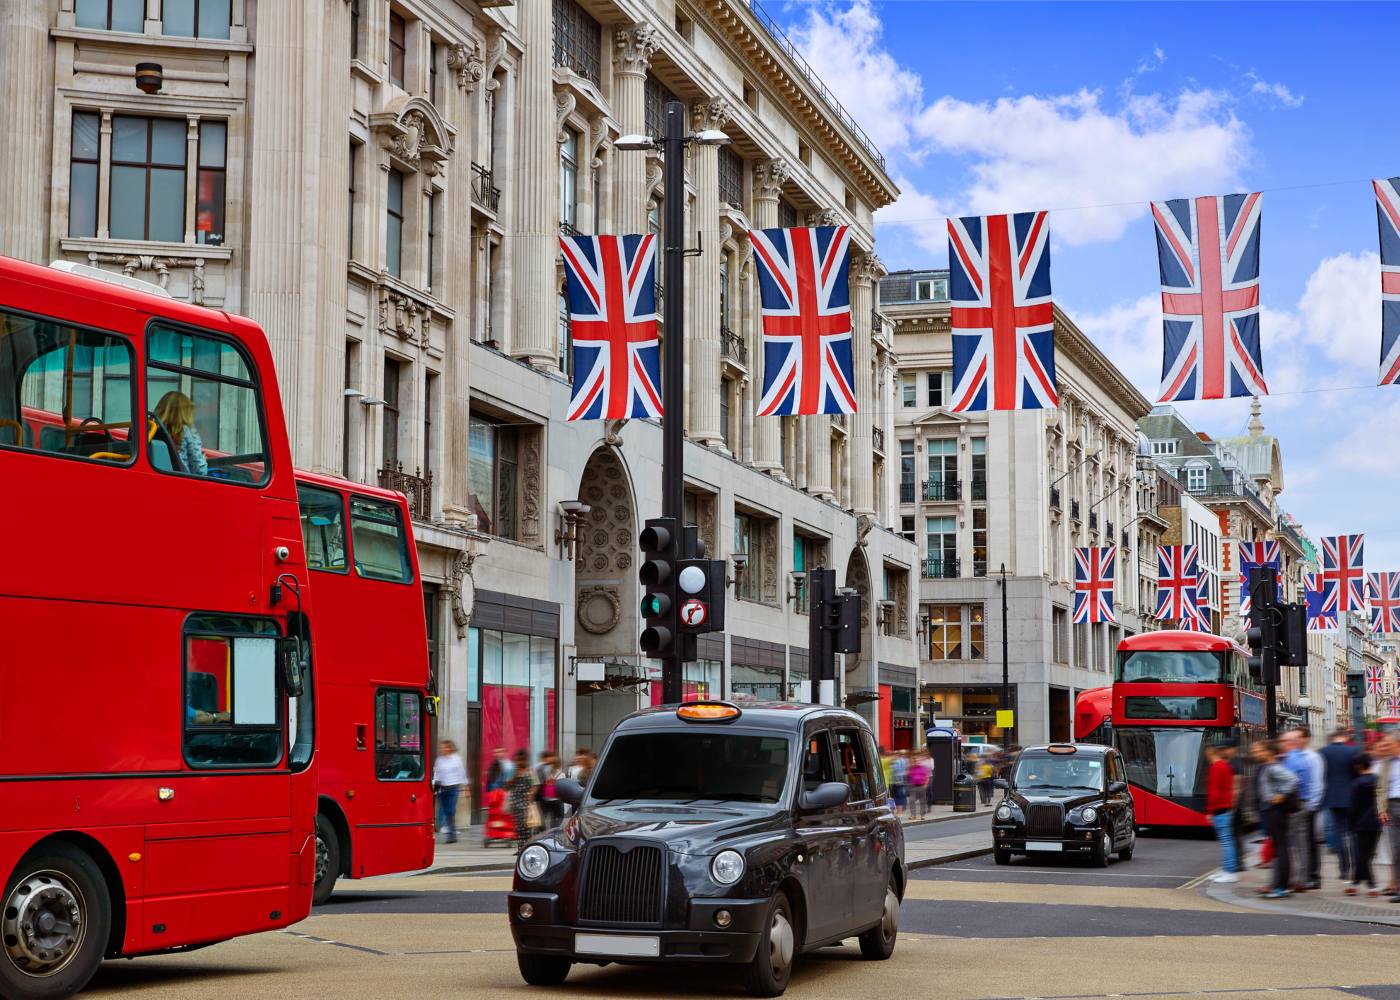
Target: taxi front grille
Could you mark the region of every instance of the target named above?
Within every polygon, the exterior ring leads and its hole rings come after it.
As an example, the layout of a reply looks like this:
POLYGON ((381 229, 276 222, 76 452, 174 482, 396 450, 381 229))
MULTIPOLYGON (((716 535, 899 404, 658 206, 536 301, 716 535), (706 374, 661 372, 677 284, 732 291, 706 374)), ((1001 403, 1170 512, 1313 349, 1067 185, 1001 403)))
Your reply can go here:
POLYGON ((1026 835, 1031 836, 1061 837, 1063 829, 1063 815, 1061 806, 1050 804, 1033 804, 1027 808, 1026 835))
POLYGON ((593 843, 586 848, 580 878, 578 913, 579 920, 596 923, 639 925, 658 925, 662 922, 664 895, 664 853, 658 846, 630 843, 621 844, 593 843))

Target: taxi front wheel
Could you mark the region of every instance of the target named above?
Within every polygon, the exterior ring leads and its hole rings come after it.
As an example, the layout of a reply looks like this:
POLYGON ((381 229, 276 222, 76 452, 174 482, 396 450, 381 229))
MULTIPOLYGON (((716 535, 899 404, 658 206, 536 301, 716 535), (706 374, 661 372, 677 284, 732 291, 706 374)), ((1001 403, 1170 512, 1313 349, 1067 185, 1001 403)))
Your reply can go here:
POLYGON ((796 951, 796 938, 790 904, 785 894, 779 891, 770 904, 764 930, 745 976, 745 985, 748 992, 755 997, 777 997, 784 993, 788 984, 796 951))
POLYGON ((893 878, 887 888, 882 916, 880 923, 859 936, 858 940, 863 958, 869 960, 886 960, 893 954, 897 938, 900 901, 896 884, 893 878))
POLYGON ((520 974, 526 983, 533 986, 557 986, 563 984, 570 971, 573 962, 562 956, 529 954, 517 952, 517 958, 520 974))

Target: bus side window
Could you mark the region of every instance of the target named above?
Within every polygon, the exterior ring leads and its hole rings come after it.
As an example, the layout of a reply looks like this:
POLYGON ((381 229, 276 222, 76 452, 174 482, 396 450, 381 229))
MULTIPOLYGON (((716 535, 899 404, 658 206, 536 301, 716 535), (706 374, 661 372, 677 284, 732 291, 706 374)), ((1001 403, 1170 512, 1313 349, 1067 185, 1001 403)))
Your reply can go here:
POLYGON ((303 538, 308 568, 342 573, 347 571, 343 495, 335 491, 298 484, 298 496, 303 538))
POLYGON ((121 337, 0 310, 0 446, 69 456, 128 466, 133 461, 129 433, 133 418, 132 366, 133 354, 130 343, 121 337))
POLYGON ((193 615, 185 622, 184 757, 192 767, 261 767, 277 765, 282 758, 282 715, 279 700, 281 690, 277 669, 277 626, 269 620, 213 615, 193 615))
POLYGON ((400 510, 395 505, 351 494, 350 510, 355 568, 360 576, 371 579, 407 583, 412 582, 413 575, 406 544, 405 532, 400 510))
POLYGON ((375 761, 376 775, 379 780, 417 781, 422 779, 425 773, 424 762, 422 699, 417 692, 388 689, 380 689, 375 696, 375 761))
POLYGON ((150 464, 158 471, 265 486, 269 473, 260 396, 253 370, 238 347, 230 341, 195 334, 157 323, 151 326, 147 340, 146 411, 143 427, 150 464))

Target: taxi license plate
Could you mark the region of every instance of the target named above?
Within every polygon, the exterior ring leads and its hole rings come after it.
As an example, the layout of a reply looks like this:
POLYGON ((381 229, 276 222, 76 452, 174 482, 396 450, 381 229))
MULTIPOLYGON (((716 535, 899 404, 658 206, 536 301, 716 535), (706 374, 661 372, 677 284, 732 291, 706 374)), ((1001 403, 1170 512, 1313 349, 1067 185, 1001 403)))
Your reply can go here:
POLYGON ((1028 851, 1059 852, 1063 850, 1063 844, 1056 842, 1045 842, 1027 841, 1025 849, 1028 851))
POLYGON ((626 957, 659 957, 660 945, 659 936, 633 935, 611 935, 578 933, 575 937, 574 949, 576 953, 626 957))

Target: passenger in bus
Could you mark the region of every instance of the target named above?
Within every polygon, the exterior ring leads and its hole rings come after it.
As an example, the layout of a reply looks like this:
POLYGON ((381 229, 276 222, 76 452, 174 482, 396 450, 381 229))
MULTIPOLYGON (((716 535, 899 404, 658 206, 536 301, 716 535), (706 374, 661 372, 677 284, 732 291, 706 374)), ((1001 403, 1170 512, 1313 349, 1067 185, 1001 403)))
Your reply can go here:
POLYGON ((195 426, 195 409, 193 401, 181 392, 172 389, 162 397, 155 408, 155 415, 172 437, 181 468, 188 473, 203 476, 208 476, 208 466, 200 436, 195 426))

